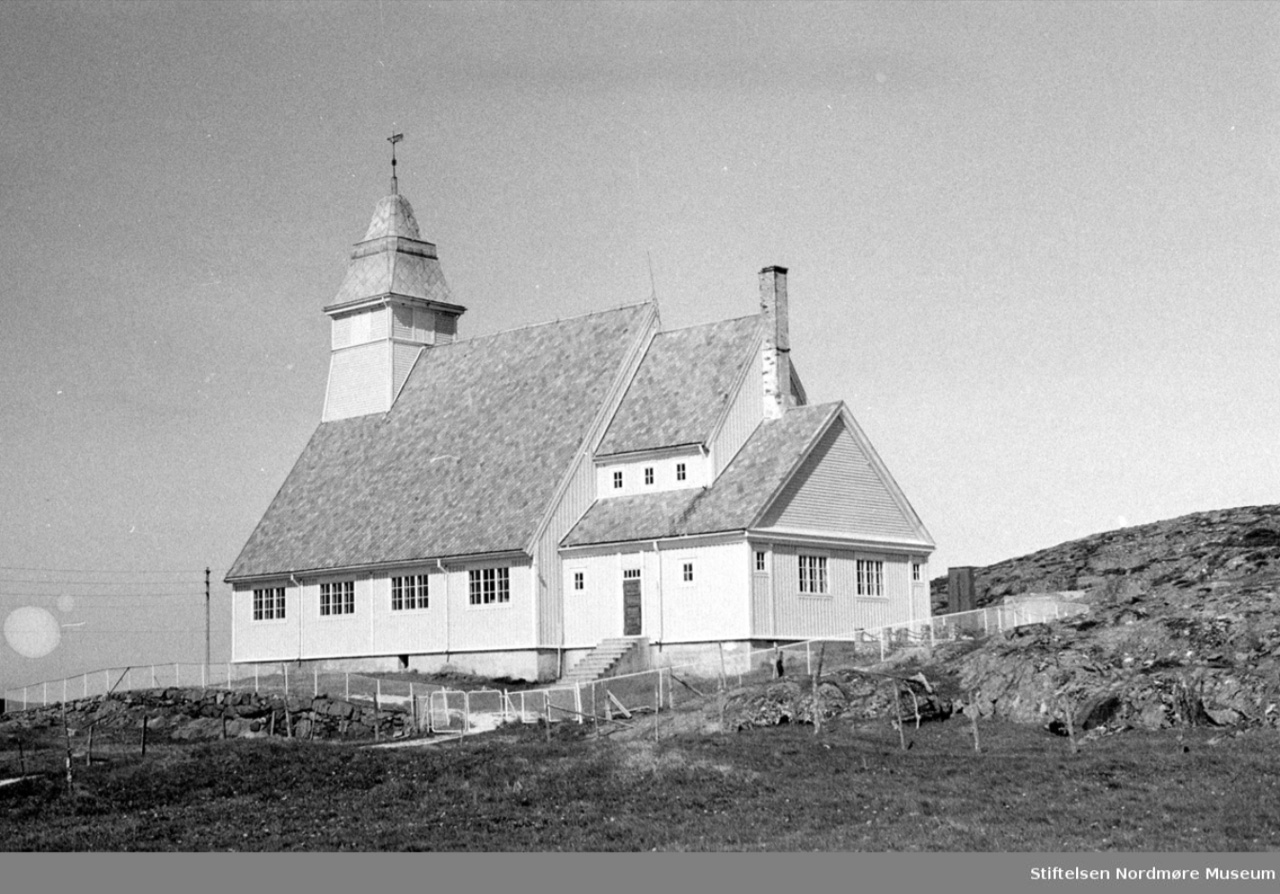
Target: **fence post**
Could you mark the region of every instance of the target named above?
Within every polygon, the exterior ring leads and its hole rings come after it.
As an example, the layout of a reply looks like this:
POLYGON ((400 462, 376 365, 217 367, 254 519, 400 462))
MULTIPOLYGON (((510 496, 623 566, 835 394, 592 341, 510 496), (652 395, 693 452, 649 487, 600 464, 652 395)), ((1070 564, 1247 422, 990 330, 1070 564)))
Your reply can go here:
POLYGON ((581 689, 581 682, 575 682, 575 710, 577 714, 577 720, 580 726, 583 723, 581 689))
POLYGON ((201 686, 202 690, 207 689, 208 665, 203 663, 201 666, 201 686))
POLYGON ((87 699, 88 695, 88 690, 87 673, 82 674, 82 682, 83 690, 82 697, 87 699))
POLYGON ((313 665, 313 697, 318 697, 318 665, 313 665))
POLYGON ((463 732, 464 736, 469 730, 469 718, 470 714, 469 697, 469 692, 463 691, 464 701, 463 732))
POLYGON ((259 686, 259 668, 256 662, 254 665, 254 692, 257 693, 259 686))
POLYGON ((879 634, 878 638, 879 642, 880 660, 882 663, 885 659, 885 631, 882 629, 879 634))
POLYGON ((63 684, 63 691, 62 702, 65 706, 67 699, 67 678, 64 677, 62 682, 63 684))
MULTIPOLYGON (((812 674, 811 657, 811 642, 806 642, 806 674, 812 674)), ((882 660, 883 658, 883 651, 882 653, 882 660)))
POLYGON ((288 672, 288 662, 282 662, 283 674, 283 685, 285 694, 287 695, 289 691, 288 672))
POLYGON ((230 689, 232 688, 232 674, 231 665, 229 661, 226 666, 227 676, 227 688, 230 689))
POLYGON ((350 680, 350 671, 344 673, 344 700, 350 702, 350 688, 349 684, 350 680))
POLYGON ((47 681, 42 683, 42 706, 48 706, 47 687, 47 681))
POLYGON ((25 685, 23 688, 23 710, 26 711, 28 706, 27 689, 25 685))
POLYGON ((154 664, 150 666, 151 684, 151 688, 157 688, 156 667, 154 664))

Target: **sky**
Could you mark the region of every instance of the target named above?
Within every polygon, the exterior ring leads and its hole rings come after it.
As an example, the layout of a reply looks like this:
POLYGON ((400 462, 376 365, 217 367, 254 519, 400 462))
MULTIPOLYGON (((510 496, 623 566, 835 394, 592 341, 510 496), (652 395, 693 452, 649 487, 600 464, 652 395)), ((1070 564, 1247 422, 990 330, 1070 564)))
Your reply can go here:
POLYGON ((229 589, 220 582, 319 422, 328 369, 328 304, 379 197, 388 192, 388 134, 401 131, 399 180, 465 314, 463 338, 658 298, 665 329, 755 313, 760 267, 789 267, 792 356, 812 402, 845 400, 938 544, 929 574, 1006 559, 1092 533, 1214 508, 1280 502, 1280 405, 1274 390, 1280 349, 1280 7, 1261 3, 516 3, 10 3, 0 4, 0 454, 0 619, 34 607, 50 628, 36 658, 0 640, 0 682, 7 687, 105 666, 204 659, 204 568, 212 575, 210 651, 215 662, 229 655, 229 589))

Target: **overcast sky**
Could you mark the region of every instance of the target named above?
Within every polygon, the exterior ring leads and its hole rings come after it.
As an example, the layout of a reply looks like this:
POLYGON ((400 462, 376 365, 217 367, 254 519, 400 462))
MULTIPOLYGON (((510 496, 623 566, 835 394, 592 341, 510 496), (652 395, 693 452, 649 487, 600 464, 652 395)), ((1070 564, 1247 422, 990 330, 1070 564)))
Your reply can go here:
POLYGON ((5 322, 0 328, 0 617, 22 606, 44 607, 65 625, 63 645, 36 661, 0 644, 0 679, 10 685, 101 664, 203 657, 203 568, 214 570, 214 660, 227 656, 228 604, 220 581, 319 421, 328 369, 328 317, 349 253, 388 184, 388 133, 401 130, 399 178, 461 304, 463 337, 644 301, 655 287, 667 329, 755 312, 757 270, 772 263, 789 267, 793 358, 813 402, 846 401, 939 544, 930 571, 1001 560, 1099 531, 1212 508, 1280 502, 1278 457, 1280 8, 1267 3, 731 4, 30 4, 0 3, 0 261, 5 322))

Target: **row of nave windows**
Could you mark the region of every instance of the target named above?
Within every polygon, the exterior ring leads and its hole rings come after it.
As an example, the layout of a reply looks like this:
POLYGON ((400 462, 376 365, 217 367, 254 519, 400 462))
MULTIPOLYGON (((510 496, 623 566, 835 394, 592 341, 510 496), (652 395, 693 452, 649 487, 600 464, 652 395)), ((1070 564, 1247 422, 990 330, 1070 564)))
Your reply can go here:
MULTIPOLYGON (((469 605, 501 604, 510 602, 510 569, 505 567, 491 567, 469 570, 469 605)), ((429 608, 429 576, 425 574, 391 577, 391 611, 411 611, 429 608)), ((319 589, 319 614, 323 617, 355 614, 355 580, 346 580, 321 583, 319 589)), ((254 621, 286 619, 285 587, 254 588, 252 614, 254 621)))

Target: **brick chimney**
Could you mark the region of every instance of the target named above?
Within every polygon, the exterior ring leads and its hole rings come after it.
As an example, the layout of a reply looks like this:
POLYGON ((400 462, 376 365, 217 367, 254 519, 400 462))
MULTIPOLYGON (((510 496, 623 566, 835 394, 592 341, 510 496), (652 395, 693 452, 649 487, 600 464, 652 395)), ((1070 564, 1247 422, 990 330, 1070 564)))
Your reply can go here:
POLYGON ((787 268, 769 265, 759 272, 759 288, 763 329, 762 359, 763 377, 762 387, 763 415, 764 420, 780 419, 788 406, 794 405, 790 384, 791 377, 789 351, 787 284, 787 268))

